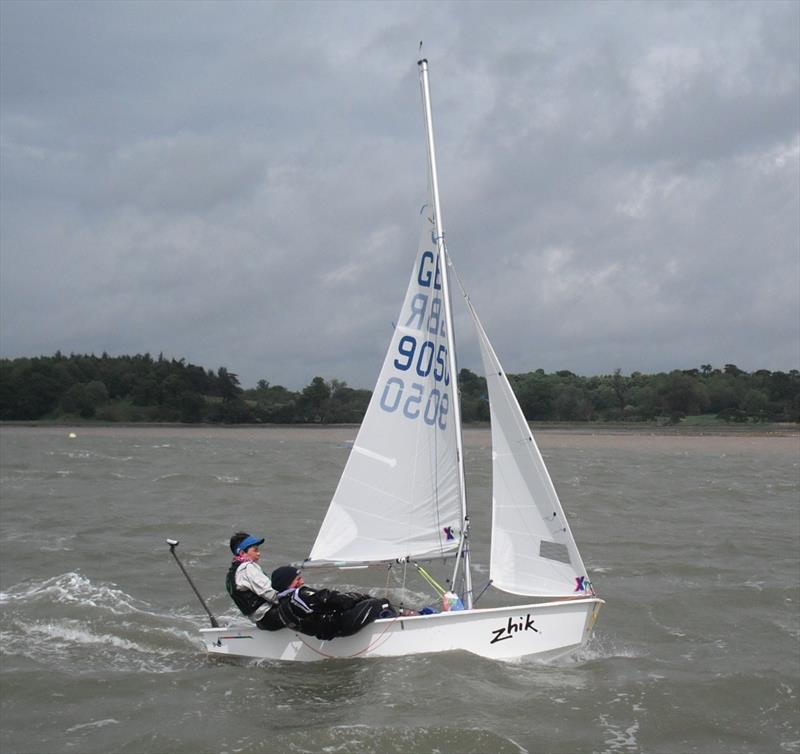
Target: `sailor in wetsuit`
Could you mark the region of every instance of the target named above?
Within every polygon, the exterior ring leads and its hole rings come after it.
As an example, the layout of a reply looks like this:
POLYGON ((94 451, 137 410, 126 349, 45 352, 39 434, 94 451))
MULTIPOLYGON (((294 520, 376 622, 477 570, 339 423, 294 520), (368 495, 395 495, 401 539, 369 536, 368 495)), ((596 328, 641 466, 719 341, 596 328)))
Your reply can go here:
POLYGON ((273 631, 284 627, 278 616, 277 605, 277 594, 270 581, 258 564, 260 557, 260 546, 265 540, 242 532, 238 532, 230 538, 230 548, 234 556, 226 578, 226 589, 240 611, 261 629, 273 631))
POLYGON ((271 573, 272 586, 277 592, 278 606, 277 611, 282 624, 291 629, 324 640, 353 635, 379 617, 392 617, 398 614, 387 600, 375 598, 362 594, 349 592, 345 593, 326 589, 313 589, 305 586, 298 570, 292 566, 282 566, 271 573))

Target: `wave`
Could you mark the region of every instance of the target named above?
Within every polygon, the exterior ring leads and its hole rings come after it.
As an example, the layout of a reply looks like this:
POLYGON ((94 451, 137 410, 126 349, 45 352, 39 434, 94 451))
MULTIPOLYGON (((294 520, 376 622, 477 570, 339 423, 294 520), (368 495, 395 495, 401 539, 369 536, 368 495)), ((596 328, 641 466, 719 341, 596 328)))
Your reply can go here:
POLYGON ((590 638, 584 645, 563 659, 566 664, 581 664, 598 661, 622 658, 633 659, 646 656, 644 652, 624 643, 620 643, 612 637, 595 633, 590 638))
POLYGON ((175 472, 173 473, 169 473, 158 476, 152 479, 153 482, 171 481, 177 479, 184 479, 190 481, 196 481, 197 477, 193 475, 180 472, 175 472))
POLYGON ((87 460, 112 461, 125 462, 133 460, 134 456, 130 455, 122 456, 115 456, 106 454, 91 450, 81 449, 82 450, 62 451, 50 451, 46 454, 52 457, 68 458, 72 460, 87 460))
POLYGON ((529 750, 510 737, 484 728, 465 726, 438 726, 411 728, 403 727, 376 727, 364 724, 340 724, 325 729, 313 728, 291 731, 283 738, 287 750, 301 751, 348 752, 352 754, 366 754, 377 751, 386 752, 431 751, 492 752, 496 754, 528 754, 529 750))
POLYGON ((233 485, 256 488, 260 486, 249 482, 243 482, 239 476, 228 474, 218 474, 201 476, 188 474, 180 472, 173 472, 160 475, 151 480, 156 483, 162 482, 173 483, 176 481, 185 481, 190 482, 195 486, 199 484, 204 487, 208 484, 203 484, 204 480, 211 484, 233 485))
POLYGON ((94 721, 89 723, 79 724, 66 729, 65 733, 70 733, 91 728, 98 728, 120 723, 120 721, 112 718, 105 719, 94 721))
POLYGON ((624 643, 620 643, 611 637, 593 634, 585 644, 565 654, 555 657, 545 658, 533 655, 529 656, 488 661, 514 666, 517 673, 530 675, 530 682, 538 688, 546 688, 556 691, 585 688, 590 681, 586 674, 591 666, 613 660, 642 658, 646 656, 644 652, 624 643), (584 668, 587 672, 581 673, 584 668))
POLYGON ((185 649, 165 646, 164 637, 147 634, 138 642, 113 632, 122 628, 109 625, 102 629, 95 628, 91 622, 74 619, 53 619, 42 621, 13 620, 8 630, 3 630, 0 656, 5 656, 4 665, 10 665, 13 659, 25 658, 48 668, 72 674, 102 672, 143 672, 166 673, 179 672, 198 662, 185 649))
POLYGON ((640 727, 639 723, 636 719, 628 727, 623 727, 617 722, 613 722, 610 715, 606 714, 600 714, 598 718, 600 724, 603 728, 606 735, 611 736, 603 741, 606 747, 602 752, 635 752, 640 750, 637 734, 640 727))
POLYGON ((146 612, 149 605, 110 585, 96 585, 78 572, 70 572, 38 582, 24 582, 4 592, 0 592, 0 605, 19 603, 31 604, 45 599, 48 603, 70 603, 88 607, 102 607, 116 614, 123 614, 133 612, 146 612))
POLYGON ((148 603, 132 596, 111 584, 97 584, 75 571, 37 582, 25 582, 0 593, 2 612, 0 654, 10 662, 12 658, 22 658, 66 672, 78 673, 102 670, 125 672, 176 672, 202 663, 204 659, 195 626, 203 624, 201 617, 159 612, 148 603))
POLYGON ((215 475, 215 479, 220 482, 226 484, 236 484, 240 482, 240 478, 236 476, 230 475, 215 475))

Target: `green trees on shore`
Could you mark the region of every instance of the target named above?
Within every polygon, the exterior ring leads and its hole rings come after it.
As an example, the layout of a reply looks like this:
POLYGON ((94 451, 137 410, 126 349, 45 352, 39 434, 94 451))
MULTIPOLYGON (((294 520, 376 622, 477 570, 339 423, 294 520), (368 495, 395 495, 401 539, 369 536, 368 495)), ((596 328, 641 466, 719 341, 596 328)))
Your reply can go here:
MULTIPOLYGON (((541 370, 508 376, 527 419, 533 421, 600 421, 633 422, 657 421, 675 423, 689 416, 710 415, 729 422, 800 422, 800 372, 793 370, 787 372, 763 370, 747 373, 728 363, 720 370, 705 364, 701 369, 677 370, 649 375, 637 372, 625 377, 619 369, 610 375, 584 377, 565 370, 550 374, 541 370)), ((470 373, 466 381, 463 369, 460 378, 465 415, 473 411, 482 389, 485 396, 485 380, 470 373)))
MULTIPOLYGON (((254 389, 242 389, 237 375, 220 366, 216 372, 179 360, 143 355, 127 356, 63 355, 59 352, 52 356, 0 360, 0 420, 66 420, 82 418, 113 422, 312 423, 360 423, 372 392, 348 387, 344 382, 316 377, 303 389, 295 392, 261 379, 254 389)), ((730 363, 719 369, 706 364, 699 368, 647 375, 637 372, 625 377, 618 369, 611 375, 584 377, 565 370, 547 374, 542 370, 508 376, 526 416, 531 421, 563 421, 676 422, 687 416, 712 415, 729 422, 800 422, 800 372, 759 370, 749 374, 730 363)), ((462 414, 465 421, 489 421, 489 409, 485 379, 464 368, 459 375, 462 398, 462 414)))
POLYGON ((243 390, 237 375, 221 366, 216 372, 180 360, 166 359, 161 355, 154 359, 149 354, 130 356, 63 355, 59 352, 51 357, 0 359, 0 420, 89 419, 114 422, 255 423, 339 423, 360 422, 370 398, 370 391, 353 389, 338 380, 328 382, 316 376, 308 386, 298 393, 260 379, 255 389, 243 390))

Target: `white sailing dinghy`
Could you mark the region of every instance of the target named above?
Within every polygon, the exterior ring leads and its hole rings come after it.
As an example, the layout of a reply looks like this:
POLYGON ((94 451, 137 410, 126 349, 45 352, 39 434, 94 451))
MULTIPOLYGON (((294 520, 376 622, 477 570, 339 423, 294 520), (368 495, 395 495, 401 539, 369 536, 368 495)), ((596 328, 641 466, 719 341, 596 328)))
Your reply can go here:
POLYGON ((209 653, 284 660, 311 661, 329 658, 382 657, 461 650, 497 660, 532 655, 550 658, 573 650, 587 639, 603 601, 595 595, 547 469, 506 376, 469 299, 464 296, 476 329, 486 375, 491 413, 493 514, 490 559, 491 587, 538 601, 482 609, 474 606, 470 564, 469 533, 451 303, 451 263, 446 251, 439 201, 427 61, 418 62, 427 132, 432 218, 424 218, 422 235, 403 304, 373 395, 330 505, 305 566, 332 565, 343 567, 412 562, 454 556, 453 584, 459 584, 464 609, 378 620, 355 635, 324 641, 286 629, 275 632, 261 631, 251 624, 201 629, 202 638, 209 653))

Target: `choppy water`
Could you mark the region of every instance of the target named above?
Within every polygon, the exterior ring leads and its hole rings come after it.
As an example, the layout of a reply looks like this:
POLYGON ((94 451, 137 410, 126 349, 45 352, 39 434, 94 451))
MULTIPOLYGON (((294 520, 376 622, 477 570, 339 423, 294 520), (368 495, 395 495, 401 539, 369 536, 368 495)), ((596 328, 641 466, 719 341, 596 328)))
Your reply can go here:
MULTIPOLYGON (((539 439, 593 581, 607 602, 588 647, 561 661, 499 663, 461 654, 304 665, 205 658, 194 630, 207 620, 169 555, 164 537, 180 538, 179 553, 215 612, 225 620, 237 617, 223 588, 230 532, 242 528, 266 535, 265 568, 306 556, 344 463, 353 429, 72 428, 30 428, 4 427, 0 432, 2 456, 0 570, 0 750, 16 752, 800 752, 800 565, 800 447, 797 437, 659 437, 544 433, 539 439)), ((489 479, 488 431, 466 431, 478 587, 486 574, 489 479)))

